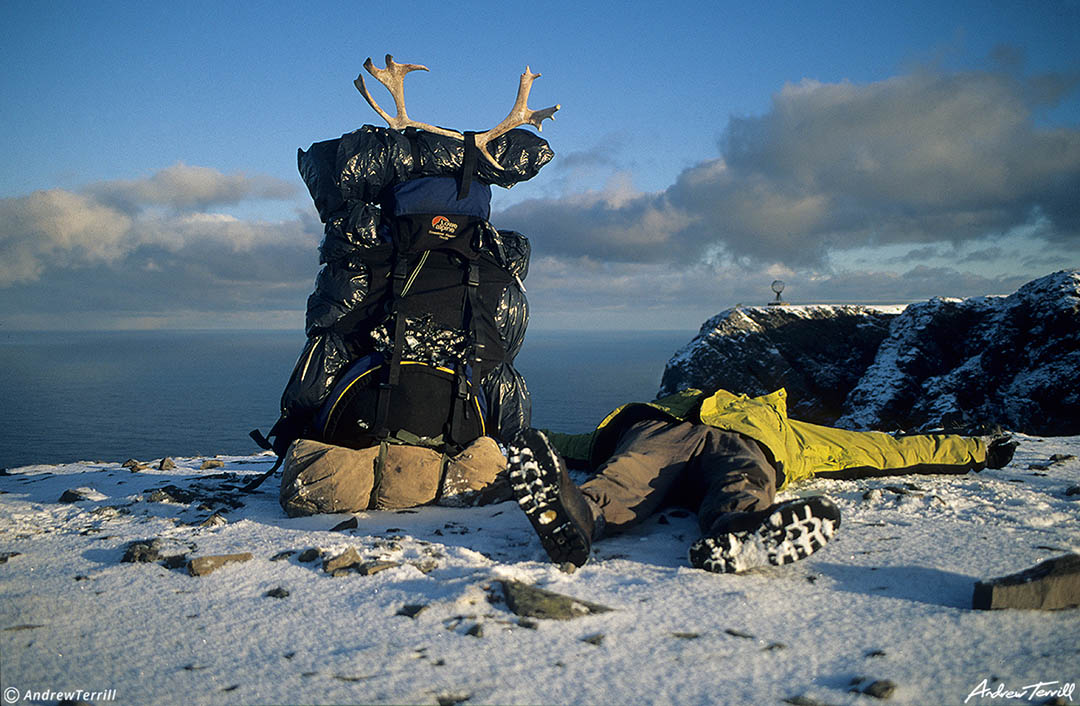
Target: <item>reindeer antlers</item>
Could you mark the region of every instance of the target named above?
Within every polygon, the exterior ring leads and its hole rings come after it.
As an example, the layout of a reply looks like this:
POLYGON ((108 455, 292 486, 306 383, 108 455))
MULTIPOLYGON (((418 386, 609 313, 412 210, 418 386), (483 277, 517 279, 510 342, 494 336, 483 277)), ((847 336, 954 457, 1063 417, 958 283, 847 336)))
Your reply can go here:
POLYGON ((382 69, 375 67, 370 56, 364 63, 364 68, 390 91, 394 99, 397 112, 396 116, 392 118, 379 106, 367 89, 361 73, 355 80, 354 84, 374 110, 386 121, 390 127, 399 130, 412 126, 441 135, 463 139, 462 133, 418 122, 408 117, 405 106, 403 81, 406 74, 414 70, 428 71, 427 67, 416 64, 399 64, 393 61, 392 55, 386 54, 386 68, 382 69))
MULTIPOLYGON (((374 110, 394 129, 400 130, 411 126, 437 134, 464 140, 462 133, 416 121, 407 115, 404 98, 404 78, 407 73, 416 70, 428 71, 427 67, 417 64, 399 64, 393 61, 392 55, 386 54, 386 67, 382 69, 375 67, 370 57, 364 62, 364 68, 389 90, 394 99, 397 113, 393 118, 378 105, 367 89, 361 73, 353 83, 374 110)), ((532 73, 527 66, 525 72, 521 74, 516 101, 508 116, 495 127, 487 131, 475 135, 475 144, 485 159, 497 168, 502 169, 486 148, 487 144, 515 127, 530 124, 542 131, 542 120, 546 118, 554 119, 554 113, 562 107, 558 105, 540 110, 529 110, 527 103, 532 84, 542 74, 532 73)))
POLYGON ((527 102, 532 84, 541 74, 531 72, 527 65, 525 72, 521 74, 517 96, 514 105, 506 118, 495 127, 485 132, 475 135, 475 142, 480 151, 489 161, 498 166, 486 149, 487 143, 504 134, 515 127, 527 124, 535 126, 538 130, 542 130, 542 120, 546 118, 554 119, 554 114, 562 106, 558 104, 551 107, 534 111, 528 109, 527 102))

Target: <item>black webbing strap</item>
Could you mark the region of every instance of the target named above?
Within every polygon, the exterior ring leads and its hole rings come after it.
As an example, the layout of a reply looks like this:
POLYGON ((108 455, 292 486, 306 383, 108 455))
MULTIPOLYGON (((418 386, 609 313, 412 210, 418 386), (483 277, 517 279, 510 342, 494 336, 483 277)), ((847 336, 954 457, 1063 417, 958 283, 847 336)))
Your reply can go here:
POLYGON ((240 491, 244 493, 250 493, 255 491, 260 485, 274 474, 282 464, 285 456, 280 456, 269 470, 254 479, 248 483, 241 487, 240 491))
POLYGON ((475 137, 476 133, 471 131, 464 132, 464 149, 462 167, 459 183, 458 200, 462 200, 468 196, 472 180, 476 172, 478 149, 475 142, 475 137))
POLYGON ((258 429, 254 429, 249 432, 249 435, 259 447, 265 450, 272 450, 273 448, 272 444, 262 432, 258 429))
POLYGON ((386 374, 384 380, 380 383, 378 392, 375 423, 376 437, 381 441, 389 437, 388 421, 392 391, 400 380, 401 358, 404 346, 405 328, 405 317, 399 306, 408 273, 408 260, 400 255, 394 267, 392 289, 393 295, 394 341, 386 374))
POLYGON ((459 447, 457 430, 457 401, 461 400, 464 411, 464 418, 468 420, 471 410, 469 388, 467 376, 467 364, 472 362, 475 357, 476 341, 475 321, 478 302, 478 290, 480 281, 479 264, 474 261, 470 261, 464 277, 465 288, 462 304, 462 327, 467 333, 467 340, 464 363, 456 365, 454 399, 451 405, 450 414, 443 436, 459 447))
POLYGON ((467 333, 468 339, 467 352, 467 358, 470 363, 476 364, 480 361, 477 350, 478 342, 476 323, 478 321, 479 301, 480 268, 478 262, 472 261, 469 266, 466 282, 465 303, 463 314, 468 320, 463 319, 463 328, 467 333))
POLYGON ((419 131, 415 126, 410 126, 405 128, 404 135, 409 140, 412 163, 410 173, 417 174, 421 172, 421 160, 418 136, 419 131))

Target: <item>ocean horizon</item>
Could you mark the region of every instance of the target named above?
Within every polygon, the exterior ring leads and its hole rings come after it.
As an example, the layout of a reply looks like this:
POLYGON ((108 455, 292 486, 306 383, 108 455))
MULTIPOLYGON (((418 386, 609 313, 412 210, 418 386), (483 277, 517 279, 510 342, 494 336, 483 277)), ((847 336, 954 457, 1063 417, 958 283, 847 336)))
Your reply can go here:
MULTIPOLYGON (((281 394, 304 343, 303 334, 295 331, 154 331, 0 332, 0 366, 6 371, 0 380, 0 428, 0 468, 84 461, 150 460, 166 456, 241 455, 260 452, 247 433, 257 427, 265 433, 277 418, 281 394)), ((693 331, 548 331, 530 332, 515 364, 526 380, 533 398, 533 426, 566 432, 589 432, 612 408, 629 401, 646 401, 654 398, 667 360, 697 332, 693 331)))

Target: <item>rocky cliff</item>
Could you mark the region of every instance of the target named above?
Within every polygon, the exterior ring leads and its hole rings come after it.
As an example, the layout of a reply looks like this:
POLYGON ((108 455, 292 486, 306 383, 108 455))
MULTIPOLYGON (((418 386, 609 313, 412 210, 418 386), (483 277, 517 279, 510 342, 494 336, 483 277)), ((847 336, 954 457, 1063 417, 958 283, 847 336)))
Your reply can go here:
POLYGON ((790 415, 799 419, 849 428, 893 430, 923 430, 945 426, 965 429, 998 424, 1009 429, 1039 435, 1080 434, 1080 270, 1061 271, 1029 283, 1010 296, 961 299, 935 298, 892 313, 866 307, 840 306, 736 308, 722 312, 705 323, 698 335, 669 361, 662 380, 660 395, 686 387, 717 388, 758 395, 783 386, 788 389, 790 415))

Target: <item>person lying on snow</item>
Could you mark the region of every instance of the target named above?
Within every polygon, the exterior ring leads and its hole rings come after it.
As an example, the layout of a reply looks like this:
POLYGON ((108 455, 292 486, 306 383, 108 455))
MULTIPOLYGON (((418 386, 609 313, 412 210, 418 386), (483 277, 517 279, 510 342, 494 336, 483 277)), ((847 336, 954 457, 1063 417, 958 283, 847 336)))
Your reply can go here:
POLYGON ((992 438, 939 434, 895 437, 886 433, 848 431, 788 419, 785 389, 754 398, 719 390, 711 394, 691 389, 652 402, 626 405, 612 412, 591 435, 566 435, 526 429, 508 444, 509 481, 513 492, 552 561, 568 569, 586 564, 594 541, 638 524, 663 505, 681 505, 698 513, 702 535, 688 550, 692 566, 716 573, 738 573, 760 566, 785 564, 802 559, 824 546, 835 535, 841 520, 839 509, 824 495, 775 503, 776 492, 811 477, 853 478, 900 474, 954 474, 1006 466, 1017 445, 1004 436, 992 438), (564 459, 586 462, 596 473, 578 488, 569 478, 564 459))

